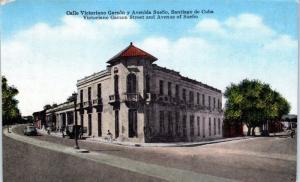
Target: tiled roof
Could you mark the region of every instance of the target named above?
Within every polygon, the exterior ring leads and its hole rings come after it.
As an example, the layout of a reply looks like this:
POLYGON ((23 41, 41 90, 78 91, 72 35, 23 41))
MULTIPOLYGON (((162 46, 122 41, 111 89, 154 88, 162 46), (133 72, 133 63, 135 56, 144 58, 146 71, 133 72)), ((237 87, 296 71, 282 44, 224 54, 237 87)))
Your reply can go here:
POLYGON ((109 60, 108 59, 107 63, 112 63, 117 60, 121 58, 132 57, 142 57, 148 59, 153 62, 157 60, 157 58, 146 52, 134 46, 131 41, 130 45, 113 57, 109 60))

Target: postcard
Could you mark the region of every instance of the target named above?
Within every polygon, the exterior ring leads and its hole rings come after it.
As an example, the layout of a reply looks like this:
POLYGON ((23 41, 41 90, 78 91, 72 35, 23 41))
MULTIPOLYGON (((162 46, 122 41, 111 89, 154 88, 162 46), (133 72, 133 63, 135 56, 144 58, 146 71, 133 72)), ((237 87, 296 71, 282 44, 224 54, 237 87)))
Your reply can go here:
POLYGON ((63 1, 1 0, 1 48, 2 104, 2 180, 15 182, 66 181, 78 182, 87 181, 173 181, 177 182, 200 181, 213 181, 278 182, 297 181, 297 118, 299 97, 298 84, 298 1, 292 0, 235 0, 191 1, 177 0, 162 1, 156 0, 129 0, 119 1, 89 0, 63 1))

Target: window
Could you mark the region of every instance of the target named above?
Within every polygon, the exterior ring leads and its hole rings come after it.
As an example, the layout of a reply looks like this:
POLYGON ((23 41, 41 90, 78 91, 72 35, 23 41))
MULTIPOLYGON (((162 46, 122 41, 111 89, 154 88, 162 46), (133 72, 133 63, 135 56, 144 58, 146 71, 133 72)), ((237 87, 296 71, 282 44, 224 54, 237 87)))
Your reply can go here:
POLYGON ((83 90, 80 90, 80 103, 83 103, 83 90))
POLYGON ((213 101, 213 108, 216 108, 216 100, 214 96, 213 101))
POLYGON ((88 87, 88 101, 91 101, 91 87, 88 87))
POLYGON ((186 101, 186 89, 183 89, 182 96, 183 100, 186 101))
POLYGON ((208 97, 209 101, 208 99, 209 103, 208 104, 209 108, 211 107, 211 96, 208 97))
POLYGON ((200 95, 197 91, 197 103, 199 106, 200 102, 200 95))
POLYGON ((202 122, 202 133, 204 139, 205 137, 205 117, 203 117, 202 122))
POLYGON ((221 133, 221 129, 220 118, 218 118, 218 132, 219 136, 221 133))
POLYGON ((176 98, 179 98, 179 86, 177 84, 175 87, 175 94, 176 98))
POLYGON ((214 135, 216 135, 216 118, 214 118, 214 135))
POLYGON ((119 95, 118 85, 118 81, 119 79, 118 75, 115 75, 114 78, 114 93, 115 95, 119 95))
POLYGON ((130 73, 129 75, 128 73, 127 80, 127 93, 136 93, 137 88, 136 87, 137 83, 136 85, 136 75, 132 73, 130 73))
POLYGON ((211 136, 211 118, 209 118, 209 136, 211 136))
POLYGON ((183 129, 183 137, 186 137, 187 136, 186 125, 186 115, 183 115, 182 123, 183 129))
POLYGON ((190 117, 190 136, 193 137, 194 135, 194 117, 192 114, 190 117))
POLYGON ((159 121, 160 126, 159 131, 160 129, 160 134, 163 134, 164 132, 164 111, 160 111, 160 117, 159 115, 160 121, 159 119, 160 123, 159 121))
POLYGON ((163 80, 160 80, 159 83, 159 90, 160 88, 159 92, 161 96, 162 95, 164 94, 163 85, 163 80))
POLYGON ((200 136, 200 117, 198 115, 197 120, 197 131, 198 131, 197 135, 200 136))
POLYGON ((191 90, 189 93, 189 102, 192 103, 194 102, 194 94, 191 90))
POLYGON ((175 112, 175 119, 176 121, 175 126, 176 130, 176 134, 178 137, 180 133, 179 128, 179 112, 175 112))
POLYGON ((150 93, 150 76, 148 75, 146 75, 146 93, 150 93))
POLYGON ((205 96, 206 95, 202 94, 202 105, 205 106, 205 96))
POLYGON ((171 83, 172 82, 168 82, 168 96, 172 96, 171 83))
POLYGON ((172 136, 173 130, 172 116, 172 112, 170 110, 168 113, 168 135, 171 136, 172 136))
POLYGON ((102 96, 100 95, 102 95, 101 84, 98 84, 97 87, 97 96, 99 100, 102 96))

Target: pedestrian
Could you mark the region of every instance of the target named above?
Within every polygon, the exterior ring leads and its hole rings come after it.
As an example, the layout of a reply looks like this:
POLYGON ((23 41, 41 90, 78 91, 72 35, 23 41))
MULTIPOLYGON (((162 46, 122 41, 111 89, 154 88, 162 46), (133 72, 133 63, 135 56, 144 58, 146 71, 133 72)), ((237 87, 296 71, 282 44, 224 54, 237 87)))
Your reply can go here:
POLYGON ((108 130, 108 134, 107 132, 109 142, 112 143, 112 140, 113 136, 111 132, 109 131, 111 130, 108 130))
POLYGON ((296 131, 292 129, 291 134, 291 138, 294 138, 295 132, 296 131))
POLYGON ((50 135, 50 127, 47 127, 47 134, 50 135))
POLYGON ((64 138, 65 137, 64 133, 65 127, 63 126, 61 130, 62 132, 62 137, 64 138))

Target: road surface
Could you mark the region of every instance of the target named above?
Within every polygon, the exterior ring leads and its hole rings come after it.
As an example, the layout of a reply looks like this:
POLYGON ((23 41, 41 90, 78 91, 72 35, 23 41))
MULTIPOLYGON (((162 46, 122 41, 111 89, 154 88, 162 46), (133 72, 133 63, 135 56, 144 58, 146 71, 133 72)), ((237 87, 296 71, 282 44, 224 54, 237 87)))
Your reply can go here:
MULTIPOLYGON (((79 143, 80 147, 96 152, 123 157, 133 160, 156 165, 195 172, 239 181, 261 181, 265 182, 270 181, 295 181, 296 169, 296 139, 285 137, 257 137, 259 138, 237 141, 227 142, 202 146, 186 147, 129 147, 81 141, 79 143)), ((31 175, 33 179, 55 179, 55 181, 96 181, 102 180, 109 181, 161 181, 160 178, 151 177, 132 172, 107 165, 97 164, 91 161, 85 160, 51 151, 14 141, 4 136, 4 179, 8 181, 26 181, 31 175), (13 174, 17 171, 23 171, 19 174, 13 174)), ((74 146, 74 141, 69 139, 49 136, 32 137, 41 140, 70 146, 74 146)), ((21 128, 18 128, 16 132, 22 134, 21 128)))

